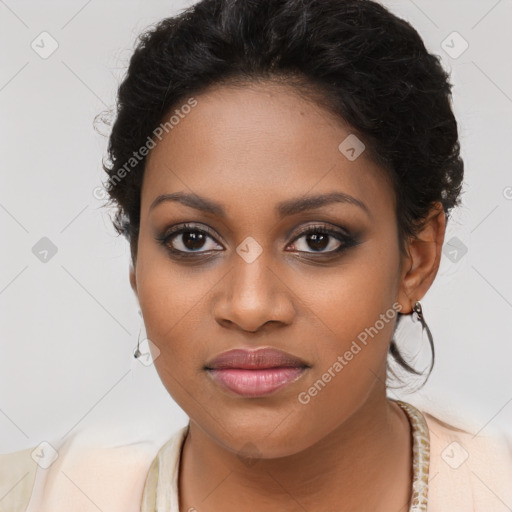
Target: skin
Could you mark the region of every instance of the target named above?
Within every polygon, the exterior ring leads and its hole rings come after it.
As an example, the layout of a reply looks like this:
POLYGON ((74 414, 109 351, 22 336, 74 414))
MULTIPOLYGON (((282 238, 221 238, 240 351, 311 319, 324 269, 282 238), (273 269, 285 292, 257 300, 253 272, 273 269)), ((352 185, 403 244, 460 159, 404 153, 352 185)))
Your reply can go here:
POLYGON ((198 104, 149 152, 141 195, 141 221, 136 260, 129 276, 140 305, 149 339, 154 343, 155 366, 167 391, 190 418, 190 430, 183 447, 179 476, 180 510, 201 512, 246 510, 257 511, 354 511, 408 511, 412 473, 410 426, 404 411, 386 397, 386 359, 396 318, 388 322, 350 362, 307 404, 299 403, 298 394, 308 390, 349 348, 358 335, 398 302, 402 313, 410 313, 415 300, 420 300, 432 284, 438 269, 445 230, 445 214, 436 203, 422 231, 407 243, 407 257, 399 252, 394 192, 385 172, 370 160, 367 151, 351 162, 337 147, 353 130, 313 102, 298 95, 290 86, 268 82, 237 87, 217 86, 197 96, 198 104), (215 356, 231 348, 273 346, 305 360, 310 367, 298 380, 268 397, 246 398, 225 391, 208 376, 203 366, 215 356), (280 201, 336 191, 351 195, 366 205, 368 211, 351 203, 333 203, 280 218, 274 210, 280 201), (358 243, 337 255, 325 255, 346 242, 332 237, 319 249, 306 234, 295 240, 298 229, 319 224, 350 231, 358 243), (167 244, 188 253, 185 258, 176 259, 157 238, 183 222, 211 232, 194 252, 179 233, 167 244), (225 217, 200 211, 172 200, 149 208, 158 195, 179 192, 198 194, 223 205, 225 217), (249 236, 257 241, 263 252, 249 264, 235 250, 249 236))

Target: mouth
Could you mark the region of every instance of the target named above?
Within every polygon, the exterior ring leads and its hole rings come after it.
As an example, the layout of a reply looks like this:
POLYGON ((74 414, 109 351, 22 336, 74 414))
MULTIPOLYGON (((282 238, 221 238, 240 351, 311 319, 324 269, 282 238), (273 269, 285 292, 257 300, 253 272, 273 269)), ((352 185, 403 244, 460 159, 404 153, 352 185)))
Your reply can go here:
POLYGON ((288 353, 272 348, 262 348, 257 350, 237 349, 225 352, 206 364, 204 369, 212 379, 224 389, 245 397, 258 397, 273 394, 279 390, 296 381, 311 367, 304 361, 288 353))

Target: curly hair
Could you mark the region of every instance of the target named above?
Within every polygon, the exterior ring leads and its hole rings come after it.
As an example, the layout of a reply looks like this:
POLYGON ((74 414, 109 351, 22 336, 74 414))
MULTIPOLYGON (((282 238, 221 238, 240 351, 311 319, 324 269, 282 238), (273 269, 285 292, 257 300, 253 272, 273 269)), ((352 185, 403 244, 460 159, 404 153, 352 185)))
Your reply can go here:
MULTIPOLYGON (((140 215, 141 186, 144 174, 145 157, 134 158, 135 151, 145 145, 148 138, 178 104, 214 85, 240 85, 266 80, 288 84, 328 110, 332 115, 346 123, 364 140, 368 156, 381 166, 392 182, 396 198, 396 216, 401 252, 405 249, 407 239, 416 235, 434 203, 441 202, 447 218, 451 209, 459 203, 463 174, 457 126, 451 107, 451 85, 438 56, 429 53, 418 33, 410 24, 394 15, 381 5, 371 0, 201 0, 177 15, 162 20, 140 35, 126 74, 118 89, 116 118, 109 138, 107 162, 103 161, 103 167, 110 177, 105 187, 117 211, 113 222, 117 232, 126 236, 130 243, 132 262, 136 262, 140 215)), ((390 354, 405 370, 418 374, 402 357, 392 339, 390 354)), ((433 364, 434 348, 431 342, 433 364)))

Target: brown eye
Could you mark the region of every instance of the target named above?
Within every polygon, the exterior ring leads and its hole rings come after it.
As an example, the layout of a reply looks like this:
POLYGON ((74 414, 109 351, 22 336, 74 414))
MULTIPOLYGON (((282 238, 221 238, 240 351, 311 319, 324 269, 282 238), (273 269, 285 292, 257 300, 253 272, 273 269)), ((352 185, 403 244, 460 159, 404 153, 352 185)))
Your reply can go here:
POLYGON ((311 252, 307 250, 309 249, 314 252, 331 252, 337 250, 342 243, 331 235, 326 233, 312 232, 299 237, 293 244, 297 250, 304 252, 311 252), (297 242, 302 239, 304 240, 300 243, 297 242))
POLYGON ((297 235, 292 243, 292 247, 299 252, 326 254, 339 252, 357 243, 353 237, 348 235, 343 232, 333 229, 327 226, 311 226, 304 229, 297 235))
POLYGON ((162 237, 158 238, 159 241, 168 248, 171 252, 184 254, 191 253, 201 253, 216 250, 220 247, 212 235, 205 230, 186 225, 184 226, 178 227, 162 237))
POLYGON ((326 234, 320 233, 312 233, 306 236, 306 242, 310 248, 316 251, 321 251, 325 249, 329 244, 331 236, 326 234))
POLYGON ((182 239, 182 243, 184 247, 189 250, 197 250, 202 248, 205 242, 206 238, 204 234, 200 232, 188 231, 181 233, 182 239))

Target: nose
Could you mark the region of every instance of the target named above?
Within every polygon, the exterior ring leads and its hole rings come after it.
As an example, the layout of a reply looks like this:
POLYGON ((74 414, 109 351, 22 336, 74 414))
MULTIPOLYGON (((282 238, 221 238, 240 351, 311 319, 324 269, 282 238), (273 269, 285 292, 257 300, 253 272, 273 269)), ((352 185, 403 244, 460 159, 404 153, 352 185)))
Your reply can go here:
POLYGON ((270 267, 263 254, 250 264, 237 255, 232 269, 221 282, 218 295, 215 300, 213 311, 216 321, 224 327, 235 328, 250 332, 256 332, 262 329, 268 323, 287 325, 292 323, 296 312, 293 301, 293 293, 288 285, 277 272, 270 267))

